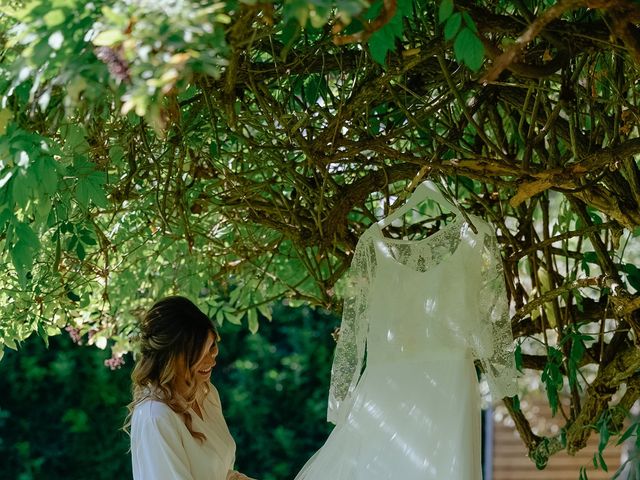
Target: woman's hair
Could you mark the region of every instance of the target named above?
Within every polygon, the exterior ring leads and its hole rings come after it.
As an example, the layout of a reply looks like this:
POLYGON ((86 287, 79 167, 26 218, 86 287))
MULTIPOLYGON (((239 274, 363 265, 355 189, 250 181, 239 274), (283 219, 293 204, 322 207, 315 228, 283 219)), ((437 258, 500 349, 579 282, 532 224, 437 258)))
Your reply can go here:
POLYGON ((157 301, 146 313, 142 319, 139 345, 140 353, 131 375, 133 400, 128 406, 129 413, 125 421, 124 429, 128 432, 134 408, 147 398, 161 401, 183 417, 186 427, 193 436, 203 442, 206 438, 204 434, 192 429, 192 418, 188 410, 195 399, 198 385, 194 377, 194 367, 200 358, 209 333, 212 332, 217 340, 218 336, 214 323, 195 305, 189 299, 179 296, 170 296, 157 301), (175 390, 177 375, 184 375, 186 390, 178 394, 175 390))

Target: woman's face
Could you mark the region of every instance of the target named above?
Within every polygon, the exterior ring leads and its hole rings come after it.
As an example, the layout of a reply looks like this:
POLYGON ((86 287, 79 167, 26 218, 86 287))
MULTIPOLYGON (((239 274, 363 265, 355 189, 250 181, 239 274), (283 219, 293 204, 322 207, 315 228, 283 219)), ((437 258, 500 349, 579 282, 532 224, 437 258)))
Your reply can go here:
POLYGON ((194 375, 197 381, 202 382, 208 381, 211 375, 211 371, 216 363, 216 358, 219 352, 217 342, 218 338, 213 332, 209 332, 199 359, 193 368, 194 375))

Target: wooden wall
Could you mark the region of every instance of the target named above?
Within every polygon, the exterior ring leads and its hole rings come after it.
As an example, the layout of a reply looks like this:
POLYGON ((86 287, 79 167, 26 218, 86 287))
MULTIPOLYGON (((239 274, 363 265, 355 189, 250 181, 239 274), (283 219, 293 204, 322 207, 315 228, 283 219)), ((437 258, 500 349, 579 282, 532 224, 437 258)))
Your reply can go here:
MULTIPOLYGON (((593 465, 593 455, 597 450, 599 439, 596 431, 591 435, 587 446, 573 457, 564 452, 560 452, 552 456, 545 470, 537 470, 534 464, 527 456, 527 452, 514 426, 501 421, 495 421, 494 425, 493 448, 493 460, 494 466, 493 480, 579 480, 580 467, 587 467, 588 480, 609 480, 620 465, 621 447, 616 447, 614 439, 605 450, 604 457, 608 467, 608 473, 601 470, 596 470, 593 465)), ((553 428, 554 422, 548 409, 541 400, 528 407, 530 416, 544 419, 542 423, 549 429, 553 428)))

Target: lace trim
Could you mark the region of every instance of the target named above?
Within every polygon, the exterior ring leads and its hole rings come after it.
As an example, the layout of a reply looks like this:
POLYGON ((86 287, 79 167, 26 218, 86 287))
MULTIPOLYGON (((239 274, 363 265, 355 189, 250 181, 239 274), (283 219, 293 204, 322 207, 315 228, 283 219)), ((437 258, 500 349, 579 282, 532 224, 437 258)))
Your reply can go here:
POLYGON ((481 287, 479 293, 479 300, 480 320, 476 333, 471 338, 471 347, 475 355, 481 362, 494 401, 517 394, 517 370, 515 366, 514 344, 509 311, 509 304, 506 290, 499 245, 493 231, 485 231, 482 244, 481 259, 481 287))
POLYGON ((386 253, 393 261, 418 272, 425 273, 455 255, 461 243, 461 229, 465 221, 461 216, 457 216, 454 220, 438 231, 427 237, 419 240, 406 240, 384 237, 379 226, 374 223, 374 232, 376 240, 383 244, 386 253))
POLYGON ((376 268, 376 259, 368 229, 361 237, 357 245, 346 281, 346 289, 342 320, 340 328, 340 334, 335 351, 331 374, 327 415, 327 420, 335 424, 341 421, 348 410, 344 405, 354 390, 360 377, 365 353, 366 338, 369 324, 368 305, 370 287, 376 268))

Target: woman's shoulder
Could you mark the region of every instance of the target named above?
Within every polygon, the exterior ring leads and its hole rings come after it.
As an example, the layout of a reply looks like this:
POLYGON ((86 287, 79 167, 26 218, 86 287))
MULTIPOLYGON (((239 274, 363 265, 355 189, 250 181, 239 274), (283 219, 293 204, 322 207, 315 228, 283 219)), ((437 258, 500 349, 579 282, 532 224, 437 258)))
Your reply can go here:
POLYGON ((171 446, 175 446, 179 445, 185 435, 186 428, 176 412, 175 412, 165 403, 155 399, 148 398, 143 400, 134 407, 131 422, 131 439, 132 449, 137 448, 144 448, 143 445, 154 445, 155 447, 162 448, 167 445, 171 446))
POLYGON ((148 398, 143 400, 134 407, 132 418, 132 423, 143 423, 150 422, 154 423, 161 422, 173 422, 177 417, 177 413, 172 410, 167 404, 159 400, 151 398, 148 398))

